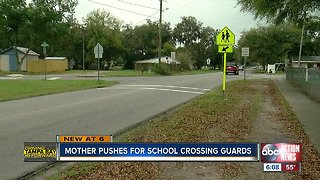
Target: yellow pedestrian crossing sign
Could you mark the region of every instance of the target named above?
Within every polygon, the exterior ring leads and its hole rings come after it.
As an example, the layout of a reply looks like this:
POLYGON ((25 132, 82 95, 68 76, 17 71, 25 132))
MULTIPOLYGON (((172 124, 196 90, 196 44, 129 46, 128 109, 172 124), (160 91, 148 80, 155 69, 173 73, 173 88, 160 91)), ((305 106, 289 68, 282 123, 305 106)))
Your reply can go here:
POLYGON ((223 28, 219 33, 216 38, 216 44, 219 45, 234 45, 235 43, 235 36, 233 32, 227 27, 227 26, 223 28))
POLYGON ((223 46, 219 46, 218 48, 218 52, 221 53, 232 53, 233 51, 233 45, 227 45, 223 46))

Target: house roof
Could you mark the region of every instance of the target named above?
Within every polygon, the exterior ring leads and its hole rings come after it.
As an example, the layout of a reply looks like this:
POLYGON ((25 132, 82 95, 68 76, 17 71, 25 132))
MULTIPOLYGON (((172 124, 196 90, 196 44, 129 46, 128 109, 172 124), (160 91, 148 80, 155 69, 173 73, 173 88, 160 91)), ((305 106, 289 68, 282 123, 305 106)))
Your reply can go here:
MULTIPOLYGON (((173 64, 172 63, 180 64, 180 62, 176 60, 172 60, 171 57, 161 57, 161 63, 173 64)), ((138 64, 147 63, 153 63, 157 64, 159 63, 159 59, 157 58, 152 58, 150 59, 138 61, 134 62, 138 64)))
MULTIPOLYGON (((320 56, 301 56, 301 62, 320 62, 320 56)), ((293 57, 293 61, 292 59, 293 62, 298 62, 298 57, 293 57)))
MULTIPOLYGON (((17 47, 18 52, 19 51, 24 54, 26 54, 28 50, 28 48, 22 47, 17 47)), ((29 50, 28 55, 37 56, 41 56, 39 54, 31 50, 29 50)), ((16 48, 15 46, 13 46, 11 47, 6 49, 1 52, 0 53, 1 54, 5 53, 6 52, 16 48)))
POLYGON ((49 60, 64 60, 68 58, 64 57, 47 57, 44 59, 49 60))

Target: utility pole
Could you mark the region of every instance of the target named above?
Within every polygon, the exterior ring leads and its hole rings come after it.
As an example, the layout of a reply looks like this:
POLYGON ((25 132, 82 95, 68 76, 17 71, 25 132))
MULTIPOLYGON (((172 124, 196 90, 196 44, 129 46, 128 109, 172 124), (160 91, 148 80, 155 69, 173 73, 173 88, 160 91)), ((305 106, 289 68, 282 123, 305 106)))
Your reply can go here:
POLYGON ((85 50, 84 45, 85 37, 85 33, 84 26, 82 30, 83 34, 83 44, 82 49, 83 53, 82 51, 83 58, 82 56, 82 62, 83 64, 82 63, 83 69, 84 72, 85 70, 85 61, 84 63, 85 55, 85 50))
POLYGON ((301 65, 301 58, 302 50, 303 42, 304 30, 305 26, 305 22, 303 22, 303 24, 301 34, 300 44, 299 51, 298 64, 299 69, 301 65))
POLYGON ((301 36, 300 43, 299 51, 298 64, 299 69, 301 65, 301 56, 302 52, 303 40, 305 25, 306 15, 306 11, 304 11, 304 14, 302 18, 303 18, 302 21, 303 19, 302 24, 301 36))
POLYGON ((158 52, 159 64, 160 66, 161 60, 161 35, 162 21, 162 0, 160 0, 160 12, 159 27, 159 39, 158 52))
POLYGON ((244 81, 246 81, 246 67, 247 69, 246 62, 246 58, 248 57, 244 57, 244 81))

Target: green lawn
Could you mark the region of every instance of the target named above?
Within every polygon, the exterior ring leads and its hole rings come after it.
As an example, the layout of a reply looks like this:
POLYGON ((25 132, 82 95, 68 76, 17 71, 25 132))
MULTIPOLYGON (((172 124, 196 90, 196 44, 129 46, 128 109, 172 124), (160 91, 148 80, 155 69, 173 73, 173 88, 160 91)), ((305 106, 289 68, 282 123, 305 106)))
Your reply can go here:
MULTIPOLYGON (((144 71, 142 75, 142 71, 130 70, 120 70, 118 67, 117 69, 106 71, 101 71, 101 75, 108 77, 125 77, 144 76, 161 76, 157 74, 156 75, 153 71, 147 72, 149 71, 144 71)), ((218 70, 194 70, 192 71, 172 72, 172 75, 192 75, 208 73, 221 72, 218 70)), ((46 74, 81 74, 85 75, 88 74, 97 73, 97 70, 84 70, 86 71, 80 70, 70 70, 72 71, 53 72, 49 72, 46 74)), ((8 72, 0 71, 0 76, 4 76, 12 74, 32 75, 44 75, 44 73, 39 73, 19 72, 8 72)))
MULTIPOLYGON (((113 71, 104 71, 103 74, 104 76, 115 77, 122 77, 139 76, 159 76, 161 75, 156 74, 152 71, 148 72, 149 71, 144 71, 142 75, 142 71, 130 70, 115 70, 113 71)), ((172 72, 172 75, 192 75, 208 73, 221 72, 218 70, 195 70, 191 71, 175 72, 172 72)))
POLYGON ((120 77, 137 76, 155 76, 156 74, 154 72, 150 71, 150 74, 148 71, 144 71, 142 75, 142 71, 130 70, 111 70, 109 71, 105 71, 102 73, 104 76, 115 77, 120 77))
POLYGON ((179 73, 173 74, 176 75, 193 75, 200 74, 211 73, 222 72, 219 70, 194 70, 190 71, 184 71, 179 73))
MULTIPOLYGON (((97 72, 97 70, 84 70, 86 71, 80 70, 70 70, 72 71, 68 71, 54 72, 47 72, 47 74, 87 74, 97 72)), ((29 75, 44 75, 44 73, 37 73, 25 72, 9 71, 11 72, 4 71, 0 71, 0 76, 4 76, 12 74, 16 74, 29 75)))
POLYGON ((116 83, 112 81, 102 81, 98 82, 95 80, 57 80, 53 81, 35 80, 0 80, 0 101, 12 100, 17 99, 25 98, 34 96, 38 96, 51 94, 72 91, 86 89, 101 87, 110 86, 116 83))

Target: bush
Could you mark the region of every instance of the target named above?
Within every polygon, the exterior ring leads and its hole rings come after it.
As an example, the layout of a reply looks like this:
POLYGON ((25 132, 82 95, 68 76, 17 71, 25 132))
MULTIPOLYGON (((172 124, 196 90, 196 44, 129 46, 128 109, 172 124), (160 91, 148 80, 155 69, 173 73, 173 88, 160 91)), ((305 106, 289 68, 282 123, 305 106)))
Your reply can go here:
POLYGON ((170 69, 167 65, 163 64, 158 64, 152 69, 156 74, 165 75, 169 75, 171 74, 171 70, 170 69))
POLYGON ((192 70, 193 63, 191 58, 191 54, 190 53, 186 51, 181 51, 183 52, 178 52, 177 55, 176 59, 181 62, 181 67, 183 71, 185 70, 189 71, 187 70, 192 70))

